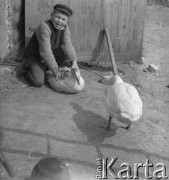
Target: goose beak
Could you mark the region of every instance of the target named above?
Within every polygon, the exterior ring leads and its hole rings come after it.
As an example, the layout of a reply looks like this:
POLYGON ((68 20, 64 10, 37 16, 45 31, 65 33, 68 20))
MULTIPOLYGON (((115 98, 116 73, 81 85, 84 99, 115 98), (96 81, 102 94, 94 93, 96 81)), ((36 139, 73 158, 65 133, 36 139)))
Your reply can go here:
POLYGON ((80 84, 80 79, 75 73, 75 78, 78 84, 79 86, 80 84))
POLYGON ((80 81, 78 77, 76 80, 77 80, 78 85, 80 85, 80 81))
POLYGON ((78 84, 79 86, 80 84, 80 78, 77 70, 76 69, 72 69, 72 73, 74 76, 78 84))

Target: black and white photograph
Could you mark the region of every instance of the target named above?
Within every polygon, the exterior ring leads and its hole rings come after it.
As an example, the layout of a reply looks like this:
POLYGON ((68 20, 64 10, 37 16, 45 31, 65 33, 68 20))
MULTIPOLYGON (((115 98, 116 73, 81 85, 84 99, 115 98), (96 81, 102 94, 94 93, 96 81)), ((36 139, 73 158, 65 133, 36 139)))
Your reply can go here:
POLYGON ((137 179, 141 180, 158 179, 164 180, 169 178, 169 51, 169 0, 0 0, 0 180, 90 180, 105 179, 109 180, 122 179, 137 179))

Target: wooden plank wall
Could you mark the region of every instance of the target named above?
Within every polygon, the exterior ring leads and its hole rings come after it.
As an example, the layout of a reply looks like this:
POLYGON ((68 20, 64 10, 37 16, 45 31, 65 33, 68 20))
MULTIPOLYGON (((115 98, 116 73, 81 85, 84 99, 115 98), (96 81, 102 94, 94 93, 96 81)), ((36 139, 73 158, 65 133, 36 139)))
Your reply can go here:
POLYGON ((83 0, 78 0, 78 4, 76 0, 70 0, 70 8, 73 10, 74 14, 70 21, 71 39, 72 37, 73 44, 75 47, 77 53, 84 52, 84 44, 85 28, 85 22, 84 24, 85 18, 85 1, 83 0))
POLYGON ((31 36, 36 26, 42 21, 50 18, 51 11, 54 4, 61 3, 70 6, 74 12, 74 14, 71 18, 69 24, 70 26, 72 42, 75 48, 79 58, 79 61, 90 61, 94 56, 94 61, 97 55, 107 53, 106 48, 106 43, 102 41, 103 39, 103 30, 105 26, 108 26, 110 30, 113 48, 115 53, 116 61, 125 61, 140 60, 142 53, 142 46, 144 30, 144 24, 147 0, 26 0, 26 36, 29 37, 31 36))
POLYGON ((35 29, 40 23, 42 21, 49 18, 52 9, 53 1, 51 0, 25 0, 25 29, 26 41, 27 43, 29 39, 32 35, 35 29))

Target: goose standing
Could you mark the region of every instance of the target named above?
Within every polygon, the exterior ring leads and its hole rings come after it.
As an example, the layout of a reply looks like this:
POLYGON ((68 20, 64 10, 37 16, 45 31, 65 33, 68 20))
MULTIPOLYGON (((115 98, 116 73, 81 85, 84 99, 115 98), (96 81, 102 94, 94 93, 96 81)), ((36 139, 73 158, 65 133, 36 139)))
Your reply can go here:
MULTIPOLYGON (((130 122, 139 120, 141 118, 142 114, 142 102, 137 90, 136 89, 135 87, 128 83, 124 82, 120 76, 118 75, 113 75, 113 74, 111 71, 109 76, 104 76, 97 82, 99 82, 105 85, 110 85, 110 86, 106 91, 106 96, 105 101, 106 99, 106 105, 107 111, 109 115, 109 122, 107 127, 106 130, 110 130, 111 129, 110 127, 111 119, 113 118, 117 119, 120 118, 124 119, 128 119, 130 122)), ((130 123, 122 127, 127 129, 130 127, 130 123)))

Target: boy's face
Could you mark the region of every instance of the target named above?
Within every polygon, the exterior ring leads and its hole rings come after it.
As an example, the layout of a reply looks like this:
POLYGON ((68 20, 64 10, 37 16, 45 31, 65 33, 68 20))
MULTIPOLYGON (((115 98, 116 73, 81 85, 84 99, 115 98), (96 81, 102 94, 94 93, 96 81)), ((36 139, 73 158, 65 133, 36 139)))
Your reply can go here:
POLYGON ((68 21, 68 16, 65 14, 59 11, 55 10, 52 14, 51 18, 54 25, 56 29, 61 29, 67 25, 68 21))

